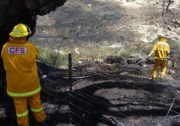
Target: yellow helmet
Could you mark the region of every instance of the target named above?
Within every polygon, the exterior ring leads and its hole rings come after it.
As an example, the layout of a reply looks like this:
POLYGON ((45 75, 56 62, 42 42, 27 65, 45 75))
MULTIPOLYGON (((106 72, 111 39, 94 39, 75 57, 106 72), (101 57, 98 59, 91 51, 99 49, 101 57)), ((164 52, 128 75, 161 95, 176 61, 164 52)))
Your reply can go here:
POLYGON ((161 41, 167 41, 167 38, 165 36, 161 36, 160 34, 159 39, 161 41))
POLYGON ((13 28, 12 33, 11 31, 9 35, 13 37, 19 38, 20 37, 24 37, 28 36, 29 32, 28 34, 28 29, 26 25, 21 23, 17 25, 13 28))

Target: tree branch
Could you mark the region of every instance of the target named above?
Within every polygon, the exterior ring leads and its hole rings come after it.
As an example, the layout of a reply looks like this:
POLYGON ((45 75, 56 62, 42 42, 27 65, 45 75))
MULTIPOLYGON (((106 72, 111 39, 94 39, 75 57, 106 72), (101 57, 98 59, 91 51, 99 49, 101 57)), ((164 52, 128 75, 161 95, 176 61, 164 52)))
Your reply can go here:
MULTIPOLYGON (((169 8, 171 4, 172 2, 173 4, 172 0, 168 0, 168 3, 166 7, 166 11, 172 14, 174 19, 174 21, 172 21, 180 27, 180 23, 177 19, 176 16, 169 8)), ((165 12, 164 6, 165 8, 165 0, 163 2, 163 11, 162 16, 164 16, 164 10, 165 12)))

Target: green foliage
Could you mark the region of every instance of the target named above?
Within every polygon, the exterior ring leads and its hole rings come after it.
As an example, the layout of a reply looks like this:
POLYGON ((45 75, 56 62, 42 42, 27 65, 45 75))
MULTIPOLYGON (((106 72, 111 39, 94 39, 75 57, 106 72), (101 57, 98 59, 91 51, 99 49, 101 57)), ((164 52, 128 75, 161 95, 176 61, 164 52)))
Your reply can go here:
POLYGON ((62 55, 56 50, 52 48, 40 48, 40 55, 38 60, 40 61, 56 67, 60 67, 62 65, 63 67, 63 65, 67 66, 68 62, 67 64, 67 54, 62 55))
POLYGON ((132 48, 122 48, 118 53, 118 55, 126 58, 130 57, 132 53, 132 48))
POLYGON ((55 49, 56 48, 50 48, 40 47, 40 55, 39 60, 42 62, 52 65, 56 67, 63 67, 67 68, 68 64, 68 54, 71 53, 72 55, 73 60, 73 64, 79 63, 85 61, 104 61, 105 58, 111 55, 112 56, 122 56, 126 58, 128 58, 131 56, 135 56, 142 57, 141 51, 142 51, 141 46, 145 47, 143 46, 145 45, 140 45, 136 43, 122 47, 116 48, 109 47, 111 45, 106 43, 102 45, 90 45, 84 46, 80 45, 75 47, 72 47, 72 46, 55 49))

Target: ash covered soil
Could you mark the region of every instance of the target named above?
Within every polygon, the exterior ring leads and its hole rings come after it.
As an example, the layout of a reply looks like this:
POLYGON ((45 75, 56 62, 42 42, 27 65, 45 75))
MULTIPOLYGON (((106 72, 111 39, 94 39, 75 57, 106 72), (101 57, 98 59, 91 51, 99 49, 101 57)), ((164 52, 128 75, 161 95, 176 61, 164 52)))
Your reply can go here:
MULTIPOLYGON (((158 80, 154 81, 148 78, 152 69, 146 66, 133 64, 127 64, 123 65, 118 63, 110 64, 99 62, 89 61, 81 64, 73 65, 72 74, 72 92, 70 89, 70 83, 68 79, 68 69, 58 69, 47 65, 43 63, 38 63, 39 69, 39 75, 41 80, 42 88, 41 96, 46 113, 51 117, 47 123, 48 126, 72 126, 70 125, 79 126, 180 126, 180 81, 171 74, 171 79, 158 80)), ((5 92, 1 88, 0 111, 0 126, 16 126, 16 119, 12 102, 10 98, 6 96, 5 92)), ((31 126, 38 126, 32 116, 30 115, 31 126)))

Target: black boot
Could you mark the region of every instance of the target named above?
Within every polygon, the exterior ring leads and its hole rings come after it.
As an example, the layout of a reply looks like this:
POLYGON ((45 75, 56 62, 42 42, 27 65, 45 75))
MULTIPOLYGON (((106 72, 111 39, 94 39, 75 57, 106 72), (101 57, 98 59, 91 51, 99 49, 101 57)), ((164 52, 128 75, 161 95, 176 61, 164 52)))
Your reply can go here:
POLYGON ((50 126, 49 122, 50 120, 50 116, 47 115, 46 120, 39 124, 41 125, 38 126, 50 126))

